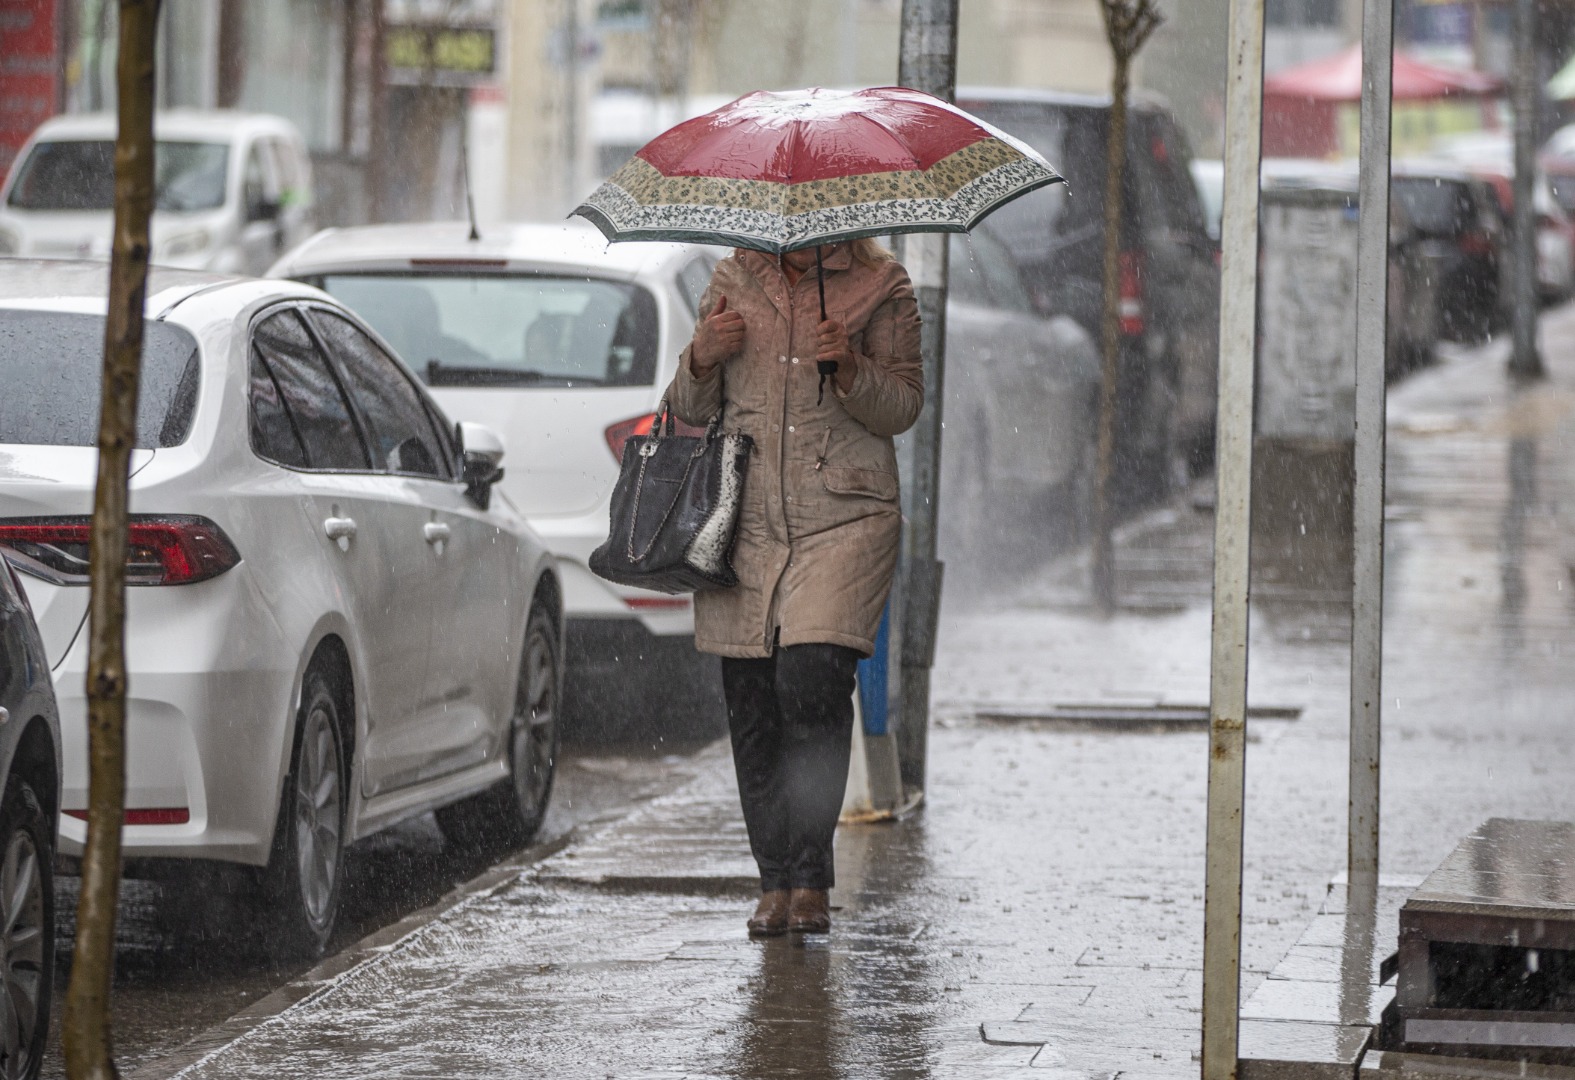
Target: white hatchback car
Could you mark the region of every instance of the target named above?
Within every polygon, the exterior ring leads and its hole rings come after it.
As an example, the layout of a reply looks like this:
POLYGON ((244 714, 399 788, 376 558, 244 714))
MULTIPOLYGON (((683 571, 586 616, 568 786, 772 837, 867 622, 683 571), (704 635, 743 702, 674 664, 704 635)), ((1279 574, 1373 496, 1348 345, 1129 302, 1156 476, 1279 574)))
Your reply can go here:
POLYGON ((625 439, 649 431, 659 400, 693 331, 696 304, 723 249, 650 243, 609 245, 591 225, 578 223, 490 226, 474 241, 462 222, 327 229, 282 259, 269 273, 314 284, 357 312, 401 353, 451 416, 485 423, 503 434, 524 466, 512 469, 501 485, 562 562, 572 704, 594 699, 597 724, 639 723, 643 709, 705 728, 704 715, 721 719, 718 682, 693 649, 691 599, 615 585, 590 573, 588 556, 607 537, 610 499, 625 439))
MULTIPOLYGON (((316 230, 311 166, 305 142, 291 122, 277 116, 226 111, 171 110, 155 116, 155 209, 150 223, 155 264, 228 273, 260 274, 282 253, 316 230)), ((112 229, 114 114, 98 113, 57 116, 41 125, 22 148, 0 192, 0 255, 63 258, 108 257, 112 229)))
MULTIPOLYGON (((128 858, 212 859, 264 869, 262 895, 291 941, 320 950, 334 926, 343 845, 431 808, 450 837, 528 837, 544 815, 553 775, 561 674, 561 589, 553 559, 506 497, 494 495, 502 444, 481 425, 453 425, 385 346, 330 297, 299 284, 154 270, 149 286, 137 447, 132 466, 128 570, 128 751, 125 853, 128 858)), ((0 261, 0 552, 23 574, 54 674, 63 737, 62 853, 80 853, 86 826, 86 558, 93 487, 106 276, 103 264, 0 261)))

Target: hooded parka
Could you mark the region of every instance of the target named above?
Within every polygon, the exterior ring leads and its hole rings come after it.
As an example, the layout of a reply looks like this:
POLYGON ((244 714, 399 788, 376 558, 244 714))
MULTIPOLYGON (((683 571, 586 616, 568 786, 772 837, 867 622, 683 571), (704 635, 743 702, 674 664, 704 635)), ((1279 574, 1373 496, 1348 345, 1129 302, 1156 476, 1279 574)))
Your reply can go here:
POLYGON ((723 429, 746 433, 754 439, 732 559, 740 584, 728 589, 704 589, 695 595, 696 646, 702 651, 739 658, 770 656, 774 644, 836 643, 870 656, 892 581, 902 532, 894 438, 915 423, 923 402, 919 314, 908 274, 895 259, 867 265, 840 244, 825 251, 826 316, 845 324, 857 364, 856 378, 845 396, 829 378, 820 400, 816 358, 820 308, 814 267, 791 287, 776 257, 741 249, 719 263, 700 303, 702 316, 725 294, 728 309, 742 314, 746 329, 741 350, 702 379, 694 377, 687 347, 667 396, 676 416, 688 424, 705 425, 726 396, 723 429))

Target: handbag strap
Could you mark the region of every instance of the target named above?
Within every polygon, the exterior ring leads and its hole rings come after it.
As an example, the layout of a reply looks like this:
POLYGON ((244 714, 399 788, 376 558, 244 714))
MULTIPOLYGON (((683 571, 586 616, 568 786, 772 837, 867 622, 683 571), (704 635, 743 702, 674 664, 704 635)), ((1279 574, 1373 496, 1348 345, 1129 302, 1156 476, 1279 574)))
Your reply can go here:
MULTIPOLYGON (((626 553, 630 562, 640 562, 650 554, 683 494, 695 461, 701 456, 699 452, 691 455, 686 462, 684 472, 675 488, 675 494, 661 520, 653 531, 651 537, 644 550, 637 554, 635 550, 635 538, 637 534, 641 499, 644 489, 644 477, 649 460, 655 454, 658 443, 652 440, 639 450, 640 464, 635 483, 635 494, 626 553)), ((710 443, 709 436, 701 449, 710 443)))
MULTIPOLYGON (((664 397, 659 404, 650 434, 654 437, 672 437, 675 433, 675 417, 668 398, 664 397)), ((719 404, 716 412, 707 424, 707 432, 708 438, 720 430, 725 408, 725 364, 718 369, 719 380, 719 404)))

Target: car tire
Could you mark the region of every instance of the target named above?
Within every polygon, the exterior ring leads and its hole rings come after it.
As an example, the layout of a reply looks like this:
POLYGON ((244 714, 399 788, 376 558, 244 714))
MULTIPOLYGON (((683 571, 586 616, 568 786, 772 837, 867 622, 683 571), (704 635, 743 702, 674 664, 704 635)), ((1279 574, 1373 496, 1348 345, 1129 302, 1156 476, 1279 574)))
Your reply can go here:
POLYGON ((39 1075, 46 1046, 52 998, 55 939, 53 865, 53 829, 31 786, 13 776, 0 803, 0 923, 3 928, 4 982, 4 1028, 0 1056, 0 1077, 31 1080, 39 1075))
POLYGON ((539 830, 547 812, 559 749, 562 687, 562 651, 556 622, 545 607, 533 604, 526 628, 507 745, 510 778, 478 795, 438 809, 435 816, 446 839, 467 850, 500 846, 519 847, 529 842, 539 830))
POLYGON ((342 876, 348 775, 339 702, 328 677, 316 668, 305 676, 294 750, 264 893, 279 930, 282 943, 289 953, 318 957, 326 948, 336 922, 342 876))

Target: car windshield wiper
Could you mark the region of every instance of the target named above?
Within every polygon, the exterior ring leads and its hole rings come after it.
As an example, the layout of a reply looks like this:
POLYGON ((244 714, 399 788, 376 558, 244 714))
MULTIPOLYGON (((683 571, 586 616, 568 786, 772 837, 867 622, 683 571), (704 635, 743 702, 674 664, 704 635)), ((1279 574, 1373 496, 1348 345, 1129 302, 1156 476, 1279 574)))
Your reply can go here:
POLYGON ((426 383, 433 386, 557 386, 570 387, 580 385, 592 386, 601 385, 600 380, 551 374, 529 369, 495 366, 449 365, 431 358, 425 366, 426 383))

